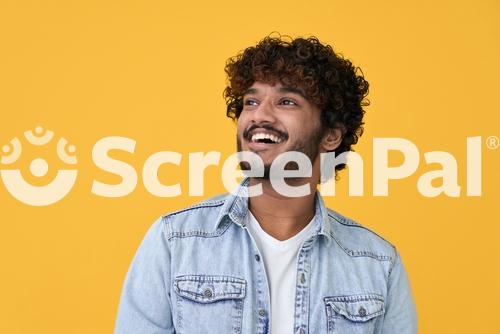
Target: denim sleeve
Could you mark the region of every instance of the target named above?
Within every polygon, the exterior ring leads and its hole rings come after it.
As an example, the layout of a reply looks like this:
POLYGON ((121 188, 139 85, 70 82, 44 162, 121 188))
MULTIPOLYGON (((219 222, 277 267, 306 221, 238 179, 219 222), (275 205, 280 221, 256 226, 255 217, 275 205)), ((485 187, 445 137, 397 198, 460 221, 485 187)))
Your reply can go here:
POLYGON ((417 334, 417 317, 415 305, 407 274, 401 260, 399 253, 396 250, 396 258, 393 267, 389 275, 388 286, 388 293, 384 318, 381 333, 388 334, 417 334))
POLYGON ((136 253, 126 276, 122 291, 114 332, 116 334, 165 334, 175 333, 172 318, 169 292, 170 280, 170 254, 168 242, 165 232, 166 222, 163 218, 159 218, 149 229, 136 253))

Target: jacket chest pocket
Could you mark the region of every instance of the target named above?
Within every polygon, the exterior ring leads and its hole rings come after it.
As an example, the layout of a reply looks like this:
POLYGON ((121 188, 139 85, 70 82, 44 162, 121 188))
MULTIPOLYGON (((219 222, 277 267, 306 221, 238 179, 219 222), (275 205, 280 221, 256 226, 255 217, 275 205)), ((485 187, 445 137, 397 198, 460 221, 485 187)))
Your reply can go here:
POLYGON ((246 283, 244 279, 228 276, 206 275, 188 275, 176 277, 174 281, 174 289, 177 295, 176 300, 176 321, 175 325, 177 333, 181 334, 210 333, 241 333, 244 299, 246 291, 246 283))
POLYGON ((382 320, 380 316, 384 314, 384 301, 383 296, 376 294, 357 294, 359 295, 333 296, 324 298, 326 308, 327 320, 327 334, 333 334, 348 333, 353 334, 370 333, 374 333, 377 321, 382 320))

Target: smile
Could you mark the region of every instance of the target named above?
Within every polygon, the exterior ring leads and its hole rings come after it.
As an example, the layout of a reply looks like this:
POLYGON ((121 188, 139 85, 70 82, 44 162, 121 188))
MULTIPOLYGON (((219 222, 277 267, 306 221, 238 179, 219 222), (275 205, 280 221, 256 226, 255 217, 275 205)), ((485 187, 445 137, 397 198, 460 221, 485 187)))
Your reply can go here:
POLYGON ((253 134, 250 139, 251 142, 256 143, 276 144, 280 143, 284 140, 283 139, 275 135, 267 133, 262 133, 258 132, 253 134))

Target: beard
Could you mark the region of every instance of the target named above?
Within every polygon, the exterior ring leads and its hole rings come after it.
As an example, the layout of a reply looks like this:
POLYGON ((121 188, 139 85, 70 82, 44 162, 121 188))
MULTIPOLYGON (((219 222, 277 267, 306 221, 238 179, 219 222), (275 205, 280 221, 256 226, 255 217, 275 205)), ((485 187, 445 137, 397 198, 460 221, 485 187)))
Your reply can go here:
MULTIPOLYGON (((324 133, 324 129, 322 125, 320 125, 313 130, 312 130, 306 138, 303 137, 295 142, 292 147, 287 151, 294 151, 302 153, 306 155, 309 159, 311 163, 311 166, 318 156, 320 148, 321 141, 324 133)), ((272 162, 264 165, 264 172, 262 177, 255 177, 256 179, 269 180, 270 178, 270 173, 272 162)), ((299 168, 298 164, 294 161, 290 161, 285 165, 284 170, 298 170, 299 168)), ((251 170, 251 164, 247 161, 240 161, 239 165, 242 171, 251 170)), ((237 151, 242 153, 242 145, 241 140, 239 134, 237 134, 237 151)))

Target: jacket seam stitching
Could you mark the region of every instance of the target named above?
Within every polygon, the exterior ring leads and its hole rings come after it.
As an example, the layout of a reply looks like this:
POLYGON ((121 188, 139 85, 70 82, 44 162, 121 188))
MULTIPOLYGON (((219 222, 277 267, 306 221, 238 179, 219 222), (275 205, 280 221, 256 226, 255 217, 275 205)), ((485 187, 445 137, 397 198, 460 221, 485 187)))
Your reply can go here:
POLYGON ((170 240, 177 238, 201 237, 206 238, 211 238, 218 237, 222 235, 226 232, 230 225, 231 224, 225 224, 221 226, 223 227, 217 229, 213 232, 194 230, 187 231, 177 232, 172 231, 168 238, 170 240))
POLYGON ((328 216, 332 218, 344 226, 347 226, 361 228, 373 234, 379 238, 386 242, 393 247, 392 243, 387 240, 381 236, 377 233, 363 225, 358 223, 354 221, 350 221, 342 219, 333 215, 330 213, 328 213, 328 216))
POLYGON ((222 199, 221 201, 206 203, 199 204, 197 205, 191 206, 187 208, 176 211, 163 215, 163 218, 171 217, 182 213, 198 209, 209 208, 218 207, 223 205, 224 201, 222 199))

